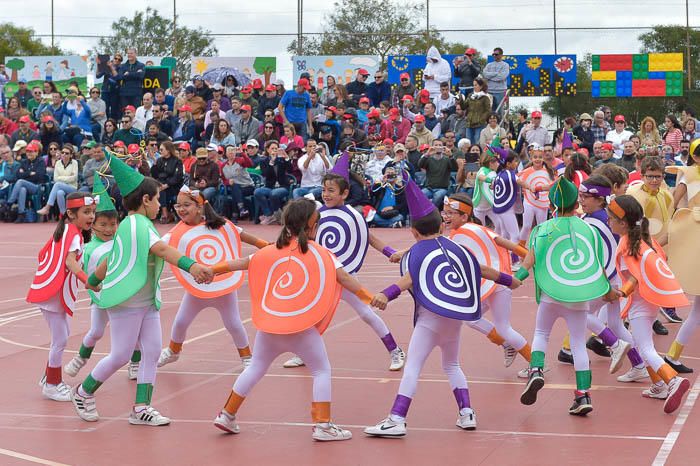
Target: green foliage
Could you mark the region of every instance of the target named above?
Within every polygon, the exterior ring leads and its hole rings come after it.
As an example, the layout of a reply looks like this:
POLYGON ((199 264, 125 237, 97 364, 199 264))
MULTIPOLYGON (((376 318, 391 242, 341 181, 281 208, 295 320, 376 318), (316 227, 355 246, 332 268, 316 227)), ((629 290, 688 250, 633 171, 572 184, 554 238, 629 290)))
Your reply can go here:
POLYGON ((191 56, 212 56, 218 53, 209 31, 201 28, 194 29, 178 25, 174 34, 174 26, 172 18, 167 18, 160 15, 157 10, 148 7, 145 11, 137 11, 132 18, 122 17, 112 23, 112 35, 101 38, 94 53, 108 53, 112 55, 116 52, 122 52, 125 56, 127 47, 136 47, 139 56, 171 56, 177 60, 176 73, 185 77, 190 77, 191 56))
MULTIPOLYGON (((425 6, 423 2, 417 3, 410 1, 400 3, 395 0, 336 0, 332 12, 323 19, 323 35, 302 38, 301 55, 379 55, 382 63, 381 68, 385 69, 388 55, 425 54, 432 44, 443 54, 456 53, 463 54, 468 45, 448 42, 440 33, 431 31, 429 35, 425 34, 424 24, 420 20, 425 17, 425 6)), ((287 50, 293 54, 298 54, 297 38, 288 45, 287 50)), ((486 62, 478 55, 479 62, 486 62)))
POLYGON ((52 48, 46 45, 39 40, 34 38, 35 33, 33 29, 16 26, 10 23, 0 23, 0 36, 2 39, 0 42, 0 62, 3 62, 7 56, 31 56, 54 55, 65 55, 70 53, 65 51, 57 47, 52 48))
POLYGON ((253 67, 256 73, 264 75, 264 85, 266 86, 270 84, 270 80, 271 74, 276 71, 276 57, 256 57, 253 64, 253 67))

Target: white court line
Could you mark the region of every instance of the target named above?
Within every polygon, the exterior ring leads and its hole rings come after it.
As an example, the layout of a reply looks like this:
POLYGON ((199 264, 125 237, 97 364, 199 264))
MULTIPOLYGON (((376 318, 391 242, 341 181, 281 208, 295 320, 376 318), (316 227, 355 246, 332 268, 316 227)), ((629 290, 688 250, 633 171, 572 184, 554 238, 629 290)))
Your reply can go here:
POLYGON ((70 466, 63 463, 55 462, 53 461, 25 454, 11 450, 0 448, 0 455, 3 455, 22 460, 28 461, 33 463, 51 466, 70 466))
MULTIPOLYGON (((419 427, 411 425, 410 430, 430 432, 453 433, 459 435, 466 435, 470 436, 483 435, 528 436, 574 438, 610 439, 653 441, 661 441, 664 437, 608 434, 593 434, 571 433, 547 432, 512 431, 486 430, 480 429, 466 434, 460 429, 453 427, 448 428, 432 427, 419 427)), ((313 427, 313 423, 299 422, 242 421, 238 420, 239 425, 262 425, 284 427, 302 427, 306 428, 313 427)), ((0 416, 27 418, 43 418, 74 419, 76 416, 14 413, 0 413, 0 416)), ((172 423, 212 424, 212 419, 183 419, 175 418, 172 423)), ((100 420, 111 421, 125 421, 127 417, 113 417, 101 416, 100 420)), ((365 429, 366 425, 353 425, 343 424, 344 428, 365 429)))
POLYGON ((690 391, 675 420, 658 451, 652 466, 660 466, 665 465, 683 429, 689 415, 693 408, 700 393, 700 377, 698 377, 690 391))

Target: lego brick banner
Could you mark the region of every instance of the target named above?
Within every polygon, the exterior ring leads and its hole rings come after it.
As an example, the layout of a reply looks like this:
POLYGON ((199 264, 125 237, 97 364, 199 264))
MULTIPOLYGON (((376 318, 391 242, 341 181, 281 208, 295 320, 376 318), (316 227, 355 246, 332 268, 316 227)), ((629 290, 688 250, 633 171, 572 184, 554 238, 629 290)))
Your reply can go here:
POLYGON ((337 83, 346 85, 352 81, 355 77, 356 71, 361 68, 365 69, 372 75, 380 68, 380 56, 362 55, 355 56, 295 56, 292 58, 293 64, 293 81, 296 82, 302 73, 307 72, 311 75, 311 84, 318 89, 323 89, 326 85, 326 78, 330 75, 334 77, 337 83))
MULTIPOLYGON (((423 71, 426 66, 426 55, 389 55, 387 60, 388 82, 393 85, 400 85, 400 75, 406 71, 411 77, 411 81, 418 89, 422 89, 423 85, 422 76, 423 71)), ((450 65, 453 74, 452 85, 455 86, 459 83, 459 79, 454 78, 454 66, 453 62, 455 58, 462 55, 449 54, 451 55, 442 55, 442 58, 446 60, 450 65)))
MULTIPOLYGON (((541 55, 531 54, 529 55, 504 55, 503 60, 509 64, 510 68, 509 84, 510 96, 515 97, 566 96, 576 95, 577 69, 575 55, 541 55)), ((493 56, 488 56, 488 62, 493 61, 493 56)))
POLYGON ((682 53, 652 53, 644 54, 592 55, 592 97, 648 97, 683 96, 683 88, 684 64, 682 53))
POLYGON ((272 83, 276 78, 276 57, 192 57, 191 74, 203 76, 204 80, 211 84, 218 82, 224 84, 225 79, 229 75, 233 76, 241 86, 251 84, 254 79, 261 79, 264 85, 272 83))
POLYGON ((28 87, 42 86, 44 80, 54 82, 60 92, 64 92, 72 81, 76 81, 83 93, 87 93, 87 57, 79 56, 41 56, 5 57, 5 69, 10 77, 10 82, 6 85, 5 94, 10 96, 18 90, 18 81, 22 79, 27 81, 28 87))

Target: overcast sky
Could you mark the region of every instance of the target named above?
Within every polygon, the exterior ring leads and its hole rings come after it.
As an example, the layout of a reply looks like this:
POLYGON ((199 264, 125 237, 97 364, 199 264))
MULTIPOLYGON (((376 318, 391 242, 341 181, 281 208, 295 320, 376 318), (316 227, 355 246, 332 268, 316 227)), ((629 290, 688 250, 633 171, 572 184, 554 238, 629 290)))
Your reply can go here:
MULTIPOLYGON (((638 35, 647 31, 643 28, 659 24, 685 24, 685 0, 556 0, 556 28, 586 28, 582 30, 557 30, 557 52, 582 55, 586 53, 634 53, 639 51, 638 35), (601 31, 586 29, 594 27, 639 27, 635 30, 614 29, 601 31)), ((555 53, 552 30, 539 31, 501 32, 510 28, 551 28, 553 24, 553 0, 487 0, 475 6, 473 1, 431 0, 430 4, 430 24, 437 29, 491 29, 487 32, 444 32, 447 40, 465 42, 488 54, 494 46, 501 46, 506 54, 555 53)), ((297 33, 297 2, 293 0, 266 0, 259 3, 239 0, 176 0, 179 24, 196 27, 200 26, 214 33, 297 33)), ((112 2, 89 0, 56 0, 54 5, 55 35, 81 34, 88 35, 109 34, 112 21, 121 16, 132 17, 136 9, 145 8, 146 2, 131 0, 112 2)), ((261 36, 215 37, 220 56, 278 56, 278 77, 291 82, 291 60, 285 48, 295 36, 261 36)), ((34 28, 37 34, 51 34, 50 0, 35 0, 28 2, 0 0, 0 20, 34 28)), ((304 15, 303 28, 305 32, 321 32, 323 16, 333 10, 332 0, 304 0, 304 15)), ((98 39, 79 38, 61 38, 57 41, 63 47, 83 55, 98 39)), ((147 3, 163 15, 173 16, 173 0, 151 0, 147 3)), ((690 25, 700 27, 700 0, 690 0, 690 25)), ((41 38, 48 44, 50 38, 41 38)))

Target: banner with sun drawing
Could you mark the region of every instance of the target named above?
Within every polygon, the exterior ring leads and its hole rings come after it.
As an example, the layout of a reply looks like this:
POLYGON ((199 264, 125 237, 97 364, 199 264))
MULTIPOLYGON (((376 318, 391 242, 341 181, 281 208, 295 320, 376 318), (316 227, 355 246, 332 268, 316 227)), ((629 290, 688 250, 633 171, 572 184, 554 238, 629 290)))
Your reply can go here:
MULTIPOLYGON (((502 59, 510 65, 509 87, 511 96, 516 97, 562 96, 571 96, 576 95, 577 72, 575 55, 505 55, 502 59)), ((493 61, 493 56, 488 56, 488 62, 493 61)))

